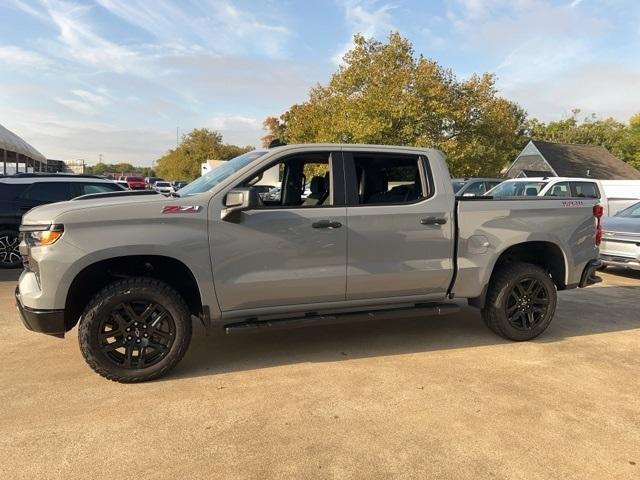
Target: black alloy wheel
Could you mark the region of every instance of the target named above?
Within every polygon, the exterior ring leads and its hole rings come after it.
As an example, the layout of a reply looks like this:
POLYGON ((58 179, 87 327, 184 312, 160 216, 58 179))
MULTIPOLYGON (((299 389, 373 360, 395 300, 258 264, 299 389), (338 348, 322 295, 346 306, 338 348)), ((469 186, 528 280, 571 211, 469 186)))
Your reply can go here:
POLYGON ((93 370, 105 378, 122 383, 143 382, 161 377, 174 368, 183 357, 189 345, 192 333, 192 322, 191 313, 184 299, 173 287, 158 279, 147 277, 134 277, 115 281, 102 289, 89 301, 81 317, 78 330, 80 349, 86 361, 93 370))
POLYGON ((19 268, 22 264, 22 259, 19 250, 19 242, 20 244, 18 233, 14 231, 6 230, 8 231, 0 231, 0 268, 19 268))
POLYGON ((142 299, 124 302, 118 305, 106 316, 101 320, 98 332, 99 337, 98 341, 102 352, 111 362, 120 367, 130 369, 138 369, 152 366, 162 360, 170 350, 176 335, 176 328, 174 320, 168 311, 159 304, 142 299))
POLYGON ((526 331, 534 329, 544 320, 547 314, 549 305, 549 293, 546 287, 542 282, 535 278, 529 278, 525 277, 517 282, 512 288, 507 298, 506 311, 509 323, 514 329, 526 331))

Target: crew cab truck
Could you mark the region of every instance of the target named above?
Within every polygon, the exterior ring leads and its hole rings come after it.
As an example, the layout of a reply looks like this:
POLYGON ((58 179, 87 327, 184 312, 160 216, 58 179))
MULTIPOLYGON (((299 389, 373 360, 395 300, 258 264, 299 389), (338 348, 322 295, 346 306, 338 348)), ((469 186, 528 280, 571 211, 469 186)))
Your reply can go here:
POLYGON ((119 382, 136 382, 160 377, 177 364, 189 346, 193 320, 199 318, 208 329, 223 328, 227 333, 361 318, 397 318, 455 313, 459 306, 450 300, 461 296, 480 309, 487 326, 502 337, 518 341, 533 339, 547 328, 556 311, 556 291, 590 285, 597 279, 600 206, 592 199, 455 197, 444 157, 438 150, 386 146, 311 144, 252 151, 225 163, 168 198, 136 192, 87 195, 71 201, 38 207, 24 216, 20 249, 25 266, 16 291, 17 304, 26 328, 61 337, 78 323, 79 346, 86 361, 100 375, 119 382), (263 178, 278 178, 279 194, 261 199, 256 190, 263 178))

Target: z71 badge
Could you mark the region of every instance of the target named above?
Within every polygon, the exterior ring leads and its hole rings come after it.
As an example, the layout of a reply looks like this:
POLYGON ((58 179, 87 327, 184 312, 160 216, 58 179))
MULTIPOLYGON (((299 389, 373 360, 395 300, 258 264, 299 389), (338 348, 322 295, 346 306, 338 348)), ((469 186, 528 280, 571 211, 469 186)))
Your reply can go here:
POLYGON ((180 214, 197 213, 201 211, 202 207, 198 205, 183 205, 185 206, 177 205, 167 205, 163 207, 162 214, 180 214))

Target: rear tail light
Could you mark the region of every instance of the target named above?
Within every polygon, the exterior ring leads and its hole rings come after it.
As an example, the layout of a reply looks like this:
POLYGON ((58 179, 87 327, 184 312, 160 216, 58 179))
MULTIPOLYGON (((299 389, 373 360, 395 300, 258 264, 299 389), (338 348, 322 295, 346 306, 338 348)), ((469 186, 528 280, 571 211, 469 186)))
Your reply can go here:
POLYGON ((593 215, 596 219, 596 232, 595 241, 596 245, 600 245, 602 238, 602 232, 603 234, 601 221, 604 211, 603 206, 598 204, 593 207, 593 215))

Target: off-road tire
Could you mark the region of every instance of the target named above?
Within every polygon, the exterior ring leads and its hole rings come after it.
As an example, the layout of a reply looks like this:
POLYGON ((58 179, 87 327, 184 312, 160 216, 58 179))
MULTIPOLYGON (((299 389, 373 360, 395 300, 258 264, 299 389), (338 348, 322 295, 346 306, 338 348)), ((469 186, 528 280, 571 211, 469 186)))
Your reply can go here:
POLYGON ((485 323, 491 331, 504 338, 515 341, 525 341, 535 338, 545 331, 553 319, 557 303, 557 293, 555 285, 547 272, 538 266, 532 264, 518 262, 501 265, 493 276, 488 290, 485 305, 481 312, 482 317, 485 323), (517 284, 526 279, 535 279, 542 283, 548 295, 548 301, 547 310, 539 324, 527 331, 517 329, 510 323, 507 313, 507 297, 517 284))
POLYGON ((80 319, 79 328, 79 344, 84 359, 95 372, 110 380, 122 383, 135 383, 156 379, 164 375, 179 363, 186 352, 190 343, 192 331, 192 324, 190 312, 183 298, 172 287, 161 281, 146 277, 138 277, 113 282, 105 287, 91 299, 80 319), (99 339, 101 322, 104 316, 108 316, 117 305, 132 298, 149 300, 163 307, 172 317, 175 327, 175 336, 166 356, 151 366, 139 368, 122 368, 110 361, 101 349, 99 339))
MULTIPOLYGON (((4 244, 0 247, 3 254, 6 247, 10 245, 15 243, 16 247, 19 242, 19 232, 16 230, 0 230, 0 238, 3 242, 7 242, 6 246, 4 244)), ((0 268, 5 269, 16 269, 22 267, 22 259, 19 255, 13 262, 5 261, 0 260, 0 268)))

